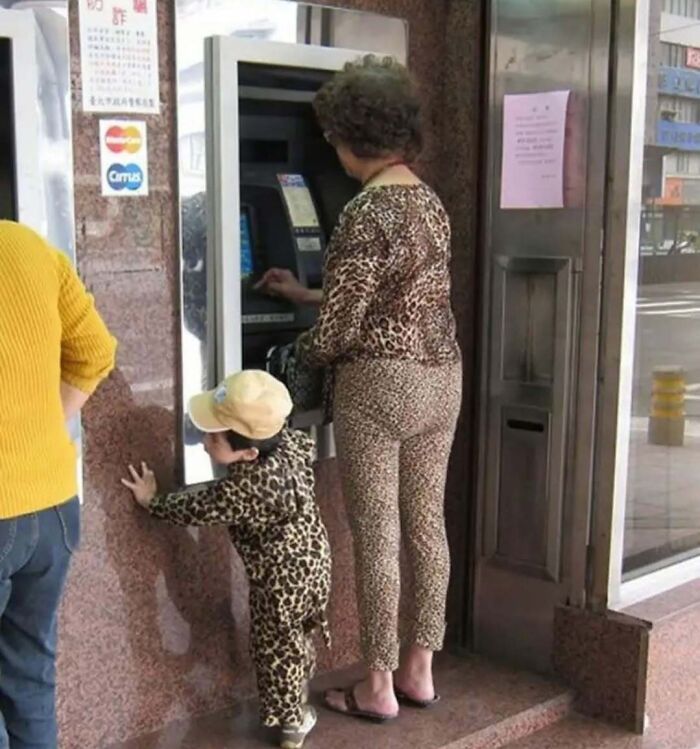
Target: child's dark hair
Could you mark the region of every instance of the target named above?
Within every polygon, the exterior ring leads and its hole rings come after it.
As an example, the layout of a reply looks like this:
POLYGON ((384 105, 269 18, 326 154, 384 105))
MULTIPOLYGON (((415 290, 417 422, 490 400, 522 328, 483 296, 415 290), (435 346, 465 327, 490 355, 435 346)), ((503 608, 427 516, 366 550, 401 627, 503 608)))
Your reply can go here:
POLYGON ((251 449, 257 449, 261 457, 265 458, 272 454, 278 447, 282 438, 282 431, 269 438, 261 440, 251 439, 239 434, 232 430, 230 430, 224 434, 228 442, 232 449, 237 451, 251 449))

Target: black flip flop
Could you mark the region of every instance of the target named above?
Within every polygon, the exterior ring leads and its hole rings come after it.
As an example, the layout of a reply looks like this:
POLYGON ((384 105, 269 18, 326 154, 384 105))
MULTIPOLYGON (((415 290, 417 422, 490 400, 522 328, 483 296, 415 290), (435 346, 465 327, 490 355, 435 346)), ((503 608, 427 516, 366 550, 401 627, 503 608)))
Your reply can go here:
POLYGON ((347 709, 343 710, 330 704, 325 697, 324 700, 326 707, 331 710, 340 714, 360 719, 379 724, 382 724, 390 721, 396 719, 399 715, 388 715, 360 709, 354 694, 354 686, 346 689, 332 689, 328 691, 340 692, 343 694, 346 708, 347 709))
POLYGON ((395 690, 397 701, 401 704, 408 707, 422 709, 428 709, 435 706, 440 700, 440 696, 436 694, 431 700, 417 700, 410 697, 400 690, 395 690))

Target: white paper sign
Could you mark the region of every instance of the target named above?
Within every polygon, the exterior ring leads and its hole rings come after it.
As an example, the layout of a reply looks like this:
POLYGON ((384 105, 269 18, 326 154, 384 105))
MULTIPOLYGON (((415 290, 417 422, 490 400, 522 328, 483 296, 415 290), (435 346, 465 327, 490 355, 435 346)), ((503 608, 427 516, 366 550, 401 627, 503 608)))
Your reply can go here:
POLYGON ((319 228, 319 221, 315 206, 308 187, 302 175, 294 174, 279 174, 278 178, 288 210, 291 223, 294 228, 319 228))
POLYGON ((147 114, 160 112, 156 0, 79 0, 79 6, 83 108, 87 112, 118 112, 147 114))
POLYGON ((567 114, 570 91, 556 91, 521 95, 508 95, 504 97, 503 149, 501 199, 501 209, 540 209, 564 207, 564 169, 567 114))
POLYGON ((102 195, 112 197, 124 197, 147 196, 149 191, 148 170, 147 130, 145 122, 130 120, 100 120, 100 146, 102 195))

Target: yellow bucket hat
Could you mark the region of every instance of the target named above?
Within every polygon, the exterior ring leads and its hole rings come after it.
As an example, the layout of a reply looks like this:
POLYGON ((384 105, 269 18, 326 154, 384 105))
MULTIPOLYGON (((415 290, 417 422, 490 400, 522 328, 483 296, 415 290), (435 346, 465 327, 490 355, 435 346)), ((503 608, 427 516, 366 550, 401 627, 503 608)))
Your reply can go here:
POLYGON ((285 385, 266 372, 258 370, 246 370, 226 378, 215 390, 203 393, 191 399, 188 408, 189 415, 196 428, 205 433, 215 433, 231 430, 249 439, 262 440, 271 438, 282 430, 293 408, 291 397, 285 385))

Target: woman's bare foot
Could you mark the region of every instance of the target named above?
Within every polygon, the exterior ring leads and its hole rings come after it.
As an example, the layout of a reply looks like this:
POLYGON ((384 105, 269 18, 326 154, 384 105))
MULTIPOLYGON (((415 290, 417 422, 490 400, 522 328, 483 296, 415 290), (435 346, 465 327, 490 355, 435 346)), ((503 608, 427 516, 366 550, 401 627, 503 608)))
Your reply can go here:
MULTIPOLYGON (((398 715, 399 707, 394 690, 391 672, 371 672, 368 678, 356 684, 353 690, 353 694, 359 710, 390 718, 398 715)), ((325 696, 326 703, 332 708, 341 713, 349 711, 344 690, 329 690, 325 696)))
POLYGON ((395 688, 410 699, 418 701, 432 701, 435 697, 435 691, 432 670, 433 653, 429 650, 413 644, 407 649, 403 655, 400 666, 394 677, 395 688))

